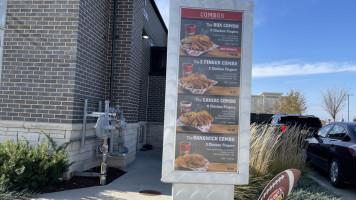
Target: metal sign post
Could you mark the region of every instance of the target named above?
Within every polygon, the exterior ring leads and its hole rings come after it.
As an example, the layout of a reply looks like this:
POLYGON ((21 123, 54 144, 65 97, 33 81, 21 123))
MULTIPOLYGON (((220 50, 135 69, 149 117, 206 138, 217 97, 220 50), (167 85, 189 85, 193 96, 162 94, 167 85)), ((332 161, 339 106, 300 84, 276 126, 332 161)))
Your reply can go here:
POLYGON ((252 49, 253 15, 253 2, 247 2, 232 0, 184 0, 178 1, 170 0, 170 16, 168 42, 164 138, 162 169, 162 181, 173 183, 173 200, 224 199, 234 199, 234 185, 248 184, 249 170, 249 139, 251 87, 252 49))

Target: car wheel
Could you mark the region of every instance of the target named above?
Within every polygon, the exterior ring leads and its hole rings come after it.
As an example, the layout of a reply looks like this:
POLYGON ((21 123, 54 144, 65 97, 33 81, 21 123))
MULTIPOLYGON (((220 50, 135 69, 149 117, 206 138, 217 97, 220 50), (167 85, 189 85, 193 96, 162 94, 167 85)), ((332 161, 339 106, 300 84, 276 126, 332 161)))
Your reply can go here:
POLYGON ((339 161, 335 158, 331 161, 329 171, 329 178, 331 182, 331 184, 335 187, 341 187, 343 183, 340 171, 340 165, 339 161))

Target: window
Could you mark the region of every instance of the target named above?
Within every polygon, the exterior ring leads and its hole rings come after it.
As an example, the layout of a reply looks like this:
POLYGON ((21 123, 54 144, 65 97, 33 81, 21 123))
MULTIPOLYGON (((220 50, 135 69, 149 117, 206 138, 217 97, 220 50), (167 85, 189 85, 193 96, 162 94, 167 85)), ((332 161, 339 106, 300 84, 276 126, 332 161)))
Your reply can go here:
POLYGON ((151 52, 150 61, 151 59, 150 66, 150 75, 165 75, 166 69, 167 52, 167 48, 165 47, 151 47, 151 52))
POLYGON ((1 85, 1 75, 2 67, 3 55, 3 51, 5 35, 6 20, 7 6, 7 1, 2 1, 2 3, 0 3, 0 87, 1 85))
POLYGON ((342 139, 344 138, 346 134, 346 130, 344 129, 345 128, 339 125, 335 125, 330 131, 328 135, 328 138, 341 140, 342 139))
POLYGON ((306 117, 293 116, 289 116, 287 117, 282 117, 281 122, 289 125, 297 125, 301 127, 302 128, 307 127, 307 128, 311 127, 320 128, 322 127, 322 125, 319 119, 320 118, 306 117))
POLYGON ((334 125, 328 125, 324 127, 319 130, 317 135, 321 137, 326 137, 327 134, 332 127, 334 125))

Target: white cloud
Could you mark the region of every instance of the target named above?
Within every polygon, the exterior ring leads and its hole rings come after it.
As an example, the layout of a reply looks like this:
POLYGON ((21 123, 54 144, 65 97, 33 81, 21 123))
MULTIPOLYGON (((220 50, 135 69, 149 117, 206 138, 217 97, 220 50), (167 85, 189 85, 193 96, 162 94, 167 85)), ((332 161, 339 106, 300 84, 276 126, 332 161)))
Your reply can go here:
POLYGON ((253 66, 252 71, 252 77, 267 77, 290 76, 307 75, 316 74, 333 73, 338 72, 342 72, 351 71, 356 72, 356 64, 344 63, 330 63, 326 62, 308 63, 303 63, 296 61, 284 61, 280 62, 276 62, 263 64, 257 64, 253 66))

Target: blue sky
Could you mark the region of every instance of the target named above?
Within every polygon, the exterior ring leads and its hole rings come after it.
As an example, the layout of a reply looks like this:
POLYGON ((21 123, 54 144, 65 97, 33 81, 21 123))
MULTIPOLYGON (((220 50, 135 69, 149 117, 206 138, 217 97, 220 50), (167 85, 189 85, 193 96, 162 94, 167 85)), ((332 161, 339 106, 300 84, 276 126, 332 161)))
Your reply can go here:
MULTIPOLYGON (((291 90, 299 90, 305 95, 308 107, 307 114, 313 114, 324 120, 331 118, 329 114, 322 108, 321 92, 325 92, 328 87, 333 86, 342 87, 349 90, 350 95, 350 122, 356 115, 356 11, 356 0, 295 0, 291 1, 281 0, 255 0, 254 38, 253 57, 252 94, 257 94, 261 92, 281 92, 285 94, 291 90)), ((168 28, 169 0, 155 0, 168 28)), ((336 120, 348 119, 348 108, 346 100, 344 109, 338 115, 336 120)))

